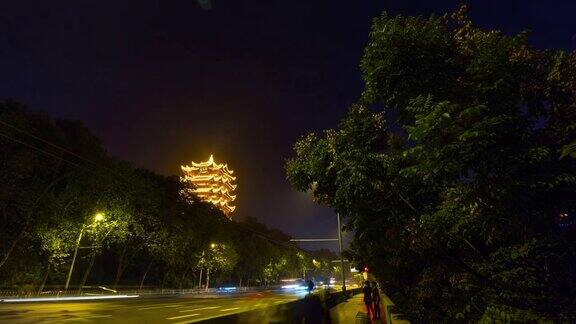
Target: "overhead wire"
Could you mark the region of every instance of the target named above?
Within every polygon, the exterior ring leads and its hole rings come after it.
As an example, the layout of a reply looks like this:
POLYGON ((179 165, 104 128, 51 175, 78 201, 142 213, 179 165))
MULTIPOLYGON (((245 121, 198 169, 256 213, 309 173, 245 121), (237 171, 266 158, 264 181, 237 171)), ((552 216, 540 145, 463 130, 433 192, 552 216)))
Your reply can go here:
POLYGON ((63 151, 76 157, 83 161, 97 165, 99 165, 99 164, 91 160, 85 158, 67 149, 53 143, 40 137, 25 131, 0 119, 0 124, 2 124, 13 129, 18 131, 35 139, 40 141, 53 147, 63 151))
MULTIPOLYGON (((0 119, 0 123, 30 137, 35 139, 61 151, 76 157, 81 160, 92 164, 108 171, 116 173, 112 170, 103 166, 98 163, 83 157, 65 148, 55 144, 38 136, 25 131, 0 119)), ((0 136, 25 146, 40 153, 65 162, 82 169, 93 172, 93 170, 84 168, 84 166, 75 162, 73 162, 63 157, 37 147, 33 145, 0 132, 0 136)), ((237 228, 253 233, 270 242, 284 247, 297 249, 309 255, 313 255, 311 251, 302 248, 295 244, 290 244, 290 242, 286 242, 271 238, 265 234, 247 227, 239 222, 235 222, 237 228)))
POLYGON ((309 255, 313 255, 311 251, 304 249, 300 247, 296 244, 290 244, 290 242, 281 241, 276 239, 271 238, 265 234, 247 227, 243 224, 239 222, 235 222, 239 229, 240 228, 255 234, 263 238, 268 241, 269 241, 278 245, 281 245, 285 247, 292 248, 296 249, 308 254, 309 255))
POLYGON ((12 137, 0 132, 0 136, 13 141, 17 143, 21 144, 29 148, 49 156, 68 163, 73 165, 77 167, 81 167, 81 165, 71 161, 67 160, 62 157, 49 152, 36 147, 28 143, 24 142, 12 137))
MULTIPOLYGON (((0 124, 4 125, 13 129, 25 135, 35 139, 48 145, 64 153, 69 154, 77 158, 82 161, 84 161, 93 165, 96 167, 106 171, 117 177, 117 179, 126 180, 124 184, 128 185, 130 184, 125 177, 125 175, 121 174, 114 170, 102 165, 99 163, 84 157, 52 142, 30 133, 0 119, 0 124)), ((41 153, 63 161, 73 165, 84 170, 92 173, 96 175, 98 174, 94 172, 94 169, 87 168, 79 163, 73 162, 64 158, 53 153, 39 148, 29 143, 16 139, 5 134, 0 134, 4 137, 21 144, 26 146, 41 153)))

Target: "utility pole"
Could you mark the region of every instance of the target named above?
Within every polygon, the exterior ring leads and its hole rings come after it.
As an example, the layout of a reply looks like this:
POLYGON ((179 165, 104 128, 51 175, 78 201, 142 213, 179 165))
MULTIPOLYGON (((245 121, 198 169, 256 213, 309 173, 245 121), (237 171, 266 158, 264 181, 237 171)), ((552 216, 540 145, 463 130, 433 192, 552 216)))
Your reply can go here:
MULTIPOLYGON (((75 249, 72 262, 70 267, 65 286, 65 292, 66 292, 68 288, 75 263, 80 243, 82 238, 85 227, 91 226, 95 226, 99 223, 105 220, 105 216, 103 213, 99 212, 94 217, 93 221, 91 225, 87 225, 83 224, 77 240, 75 249)), ((110 231, 104 236, 105 237, 106 237, 110 231)), ((82 289, 82 287, 79 288, 82 289)))
POLYGON ((344 268, 344 261, 342 247, 342 239, 340 214, 338 212, 337 214, 338 235, 339 252, 340 256, 341 269, 342 285, 342 291, 345 292, 346 290, 346 286, 344 268))
POLYGON ((79 247, 82 237, 84 229, 84 226, 82 226, 81 230, 78 237, 75 248, 72 261, 67 278, 64 290, 67 291, 69 286, 70 281, 77 255, 79 247))
POLYGON ((289 241, 296 242, 321 242, 334 241, 338 241, 339 246, 339 250, 341 269, 342 290, 346 292, 346 286, 344 268, 344 260, 342 246, 342 229, 341 224, 340 215, 338 212, 337 214, 338 238, 326 238, 304 239, 292 239, 289 241))

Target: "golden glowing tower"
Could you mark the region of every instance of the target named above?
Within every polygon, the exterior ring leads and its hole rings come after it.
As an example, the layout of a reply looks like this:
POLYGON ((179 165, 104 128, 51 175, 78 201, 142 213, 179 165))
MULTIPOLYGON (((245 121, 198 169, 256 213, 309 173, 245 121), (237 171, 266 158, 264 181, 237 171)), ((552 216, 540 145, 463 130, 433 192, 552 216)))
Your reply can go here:
POLYGON ((229 217, 236 207, 229 204, 237 198, 231 193, 238 187, 234 183, 236 177, 232 176, 234 171, 228 169, 227 164, 219 164, 215 163, 212 154, 208 161, 197 163, 192 161, 190 166, 180 166, 184 174, 180 181, 191 185, 182 193, 189 198, 194 195, 205 201, 210 202, 220 209, 229 217))

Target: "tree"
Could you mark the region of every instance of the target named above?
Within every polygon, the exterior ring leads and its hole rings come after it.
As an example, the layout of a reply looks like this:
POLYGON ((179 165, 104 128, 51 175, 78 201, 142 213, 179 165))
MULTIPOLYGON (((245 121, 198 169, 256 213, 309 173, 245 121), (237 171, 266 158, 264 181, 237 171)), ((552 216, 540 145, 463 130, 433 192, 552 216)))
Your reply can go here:
POLYGON ((54 270, 61 270, 61 267, 67 260, 74 248, 74 243, 76 234, 73 230, 73 226, 68 222, 65 222, 57 226, 46 228, 41 228, 37 229, 37 234, 40 241, 40 246, 42 251, 45 255, 45 266, 44 275, 37 293, 42 293, 50 272, 54 270))
MULTIPOLYGON (((275 273, 268 279, 272 283, 285 276, 293 277, 302 273, 296 246, 289 242, 289 236, 277 230, 271 229, 251 218, 239 223, 230 220, 217 208, 196 198, 186 202, 181 197, 182 185, 177 176, 165 177, 146 170, 136 169, 130 164, 108 156, 98 139, 78 122, 51 119, 47 116, 30 111, 23 104, 0 101, 0 238, 0 286, 30 293, 55 288, 60 290, 66 281, 77 246, 77 252, 70 283, 82 287, 87 283, 122 289, 127 285, 141 288, 193 288, 195 280, 202 281, 204 277, 196 274, 198 264, 212 276, 206 280, 211 283, 233 280, 250 285, 262 284, 269 264, 275 273)), ((305 262, 310 263, 310 257, 306 256, 305 262)))
POLYGON ((24 106, 18 103, 7 101, 9 102, 0 102, 0 126, 1 130, 0 143, 0 179, 3 185, 0 189, 0 210, 1 214, 0 229, 2 240, 0 244, 0 270, 4 267, 14 254, 22 247, 21 243, 31 236, 31 229, 35 222, 40 222, 50 214, 49 210, 42 208, 44 204, 51 201, 53 191, 68 169, 58 160, 46 158, 35 153, 29 146, 34 146, 25 141, 26 133, 32 129, 41 136, 49 138, 55 141, 59 140, 61 134, 53 126, 46 116, 29 114, 24 106))
POLYGON ((403 315, 416 322, 447 322, 498 319, 493 314, 506 314, 505 318, 519 320, 533 316, 557 318, 575 311, 572 301, 576 296, 576 281, 561 275, 576 270, 576 230, 573 219, 576 214, 576 167, 574 159, 560 157, 576 136, 573 125, 576 120, 576 54, 532 49, 526 44, 527 32, 512 37, 474 27, 463 8, 451 15, 424 17, 390 17, 385 13, 375 21, 360 65, 365 86, 360 103, 353 106, 335 130, 328 130, 321 136, 310 134, 295 144, 295 156, 286 162, 287 179, 300 191, 312 190, 316 200, 348 215, 346 228, 356 231, 352 249, 357 263, 367 264, 385 284, 387 290, 403 315), (393 121, 394 127, 387 127, 386 118, 393 121))

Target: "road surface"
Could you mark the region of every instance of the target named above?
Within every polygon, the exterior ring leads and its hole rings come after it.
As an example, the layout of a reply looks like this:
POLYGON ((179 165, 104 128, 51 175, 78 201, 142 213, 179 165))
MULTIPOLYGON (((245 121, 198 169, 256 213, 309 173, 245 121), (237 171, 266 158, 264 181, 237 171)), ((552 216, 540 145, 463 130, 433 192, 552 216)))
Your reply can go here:
POLYGON ((265 292, 254 292, 216 296, 204 296, 190 295, 154 297, 142 297, 126 299, 64 302, 63 301, 27 303, 0 303, 0 323, 133 323, 137 324, 156 323, 162 323, 179 324, 196 322, 215 317, 276 305, 303 298, 303 294, 267 291, 265 292))

